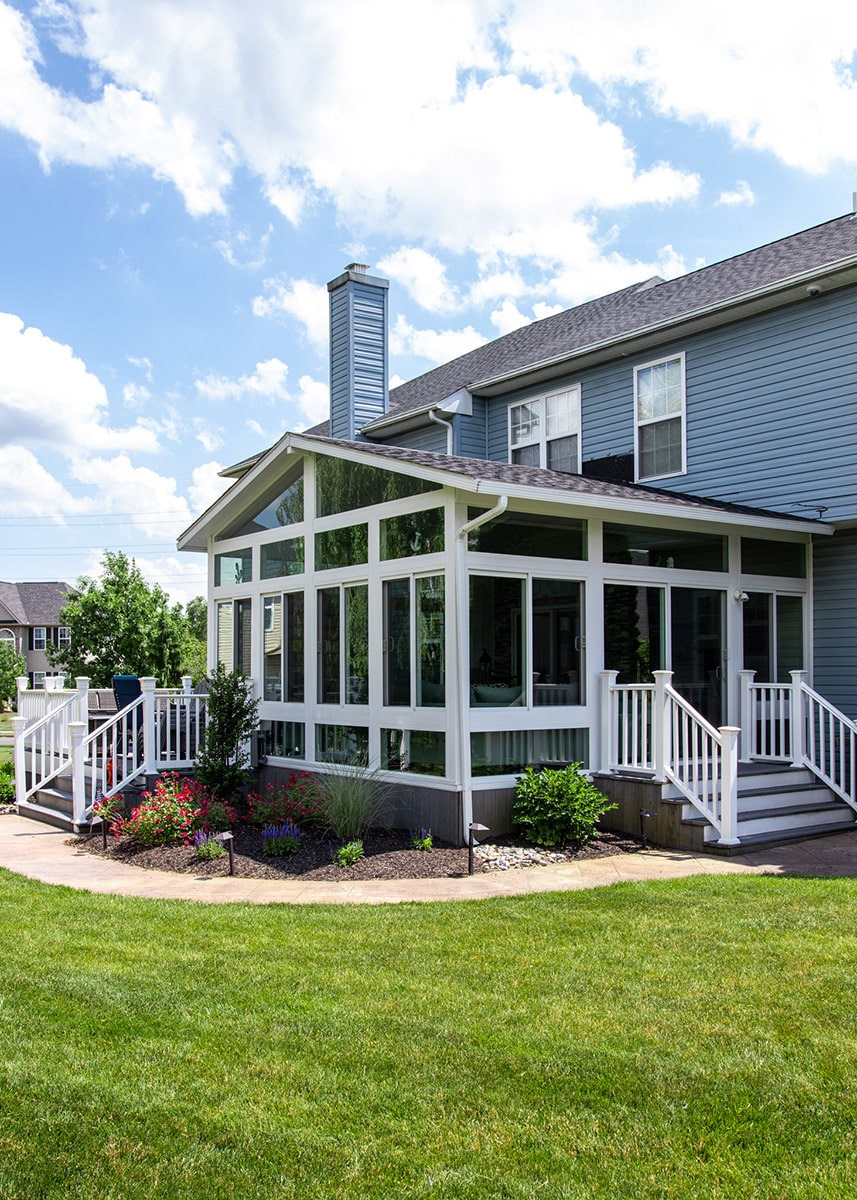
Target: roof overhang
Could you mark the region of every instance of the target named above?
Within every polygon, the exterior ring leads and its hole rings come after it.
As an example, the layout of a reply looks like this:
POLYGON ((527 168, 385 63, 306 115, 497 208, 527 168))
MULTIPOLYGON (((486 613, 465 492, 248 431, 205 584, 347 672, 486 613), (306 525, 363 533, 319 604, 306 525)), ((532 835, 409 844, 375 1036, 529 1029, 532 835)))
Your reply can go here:
POLYGON ((270 491, 272 471, 282 470, 289 456, 301 454, 321 454, 425 479, 461 493, 483 497, 492 504, 501 496, 520 501, 603 512, 608 511, 640 518, 677 520, 803 534, 830 534, 834 530, 820 521, 759 510, 726 508, 696 498, 670 494, 656 495, 629 485, 625 495, 616 496, 492 479, 464 473, 440 462, 435 465, 380 451, 394 448, 341 444, 320 436, 287 433, 180 536, 177 543, 179 550, 206 552, 210 536, 270 491))
POLYGON ((521 387, 544 383, 568 374, 570 370, 582 370, 625 355, 638 354, 679 337, 685 337, 761 313, 799 302, 810 304, 820 295, 857 282, 857 255, 834 263, 814 268, 725 300, 628 332, 504 373, 470 382, 467 386, 471 393, 482 396, 495 396, 521 387))

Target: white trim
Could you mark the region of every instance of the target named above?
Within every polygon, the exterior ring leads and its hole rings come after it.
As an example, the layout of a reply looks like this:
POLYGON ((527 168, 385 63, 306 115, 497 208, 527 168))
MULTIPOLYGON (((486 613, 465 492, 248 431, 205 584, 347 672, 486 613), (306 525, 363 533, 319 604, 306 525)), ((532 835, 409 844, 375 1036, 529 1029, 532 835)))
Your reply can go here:
POLYGON ((537 393, 531 396, 508 401, 507 409, 507 457, 510 464, 514 462, 513 455, 515 450, 536 446, 539 451, 539 467, 548 468, 548 446, 567 437, 574 437, 576 442, 576 458, 572 473, 579 474, 581 470, 582 450, 581 387, 579 383, 572 384, 537 393), (552 437, 548 436, 548 419, 547 406, 550 399, 568 394, 572 429, 552 437), (527 407, 535 409, 537 414, 537 433, 513 446, 513 411, 527 407))

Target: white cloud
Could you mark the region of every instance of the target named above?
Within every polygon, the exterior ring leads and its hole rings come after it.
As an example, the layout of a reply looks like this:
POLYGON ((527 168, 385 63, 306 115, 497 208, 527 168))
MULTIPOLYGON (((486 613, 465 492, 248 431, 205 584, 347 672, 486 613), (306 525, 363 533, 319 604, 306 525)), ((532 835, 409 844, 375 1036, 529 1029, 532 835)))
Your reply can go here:
POLYGON ((103 384, 67 346, 53 340, 36 328, 27 326, 15 315, 0 312, 0 444, 12 441, 28 446, 49 445, 66 455, 81 449, 98 452, 124 449, 151 453, 158 450, 157 432, 142 420, 127 429, 113 429, 108 423, 108 398, 103 384))
POLYGON ((490 319, 500 335, 503 335, 532 322, 532 318, 521 312, 512 300, 507 298, 499 308, 491 312, 490 319))
POLYGON ((200 554, 181 554, 154 558, 135 556, 135 563, 150 586, 157 584, 169 597, 171 603, 186 605, 189 600, 201 595, 205 596, 207 588, 207 568, 205 556, 200 554))
POLYGON ((0 445, 0 477, 3 481, 3 513, 7 516, 26 516, 51 517, 61 523, 64 515, 83 514, 90 508, 87 501, 73 497, 27 448, 14 444, 0 445))
POLYGON ((214 246, 229 265, 241 269, 256 270, 262 267, 267 261, 268 246, 273 232, 273 226, 269 224, 264 234, 255 240, 245 228, 233 234, 231 238, 225 238, 215 241, 214 246))
POLYGON ((123 386, 122 393, 125 406, 131 408, 142 408, 146 406, 152 398, 152 393, 146 386, 130 382, 123 386))
POLYGON ((718 206, 751 206, 755 204, 756 198, 747 180, 739 180, 733 190, 721 192, 716 202, 718 206))
POLYGON ((417 247, 402 247, 378 263, 378 270, 402 286, 419 305, 428 311, 438 313, 455 311, 460 305, 460 298, 446 276, 446 266, 437 256, 417 247))
POLYGON ((213 401, 237 400, 249 397, 256 397, 268 400, 288 398, 287 382, 288 366, 276 357, 265 361, 257 363, 253 373, 231 380, 223 376, 211 375, 195 383, 196 390, 202 398, 213 401))
POLYGON ((253 310, 255 315, 268 318, 281 318, 286 315, 296 319, 303 328, 306 337, 310 344, 319 351, 326 353, 329 341, 329 303, 327 288, 305 279, 286 281, 280 279, 269 279, 263 283, 268 295, 254 297, 253 310))
POLYGON ((213 428, 202 418, 195 418, 193 423, 194 425, 196 439, 207 453, 211 453, 223 444, 222 430, 213 428))
POLYGON ((390 349, 393 354, 410 354, 429 360, 433 365, 443 363, 461 355, 484 343, 488 340, 471 326, 458 330, 420 330, 411 325, 401 314, 396 320, 390 332, 390 349))
POLYGON ((219 473, 225 465, 215 461, 211 461, 195 468, 192 473, 192 483, 188 490, 188 496, 195 515, 204 511, 220 497, 234 481, 220 477, 219 473))
POLYGON ((153 372, 152 364, 148 357, 135 357, 127 354, 127 361, 132 365, 137 367, 143 371, 147 382, 152 382, 153 372))
POLYGON ((150 539, 160 541, 173 540, 190 521, 191 513, 187 501, 177 493, 176 480, 159 474, 149 468, 135 466, 125 454, 109 459, 98 457, 77 457, 70 463, 70 477, 93 489, 91 502, 99 512, 114 513, 133 513, 128 521, 150 539))
POLYGON ((299 394, 297 398, 302 415, 306 422, 305 428, 319 423, 327 419, 330 413, 330 392, 328 384, 312 379, 308 374, 299 378, 299 394))

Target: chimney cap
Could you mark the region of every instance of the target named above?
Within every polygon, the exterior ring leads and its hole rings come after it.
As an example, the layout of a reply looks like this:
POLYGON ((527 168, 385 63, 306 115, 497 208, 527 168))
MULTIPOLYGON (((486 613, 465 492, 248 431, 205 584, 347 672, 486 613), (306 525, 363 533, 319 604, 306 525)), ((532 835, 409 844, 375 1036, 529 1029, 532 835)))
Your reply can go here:
POLYGON ((369 269, 369 265, 355 262, 352 262, 346 266, 345 270, 350 272, 361 273, 366 273, 369 269))

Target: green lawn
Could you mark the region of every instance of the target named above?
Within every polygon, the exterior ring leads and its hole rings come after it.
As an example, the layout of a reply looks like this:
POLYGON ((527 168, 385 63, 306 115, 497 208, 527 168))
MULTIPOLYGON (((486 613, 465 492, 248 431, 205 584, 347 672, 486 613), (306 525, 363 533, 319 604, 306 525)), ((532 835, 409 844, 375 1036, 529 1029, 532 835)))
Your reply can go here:
POLYGON ((732 876, 471 903, 374 907, 211 906, 92 896, 35 884, 0 871, 0 1004, 4 1013, 0 1094, 0 1195, 4 1200, 97 1197, 105 1200, 427 1198, 482 1200, 697 1198, 707 1200, 851 1200, 857 1192, 857 882, 732 876))

